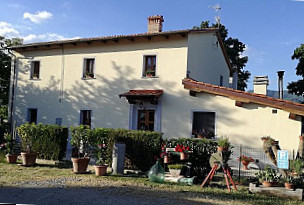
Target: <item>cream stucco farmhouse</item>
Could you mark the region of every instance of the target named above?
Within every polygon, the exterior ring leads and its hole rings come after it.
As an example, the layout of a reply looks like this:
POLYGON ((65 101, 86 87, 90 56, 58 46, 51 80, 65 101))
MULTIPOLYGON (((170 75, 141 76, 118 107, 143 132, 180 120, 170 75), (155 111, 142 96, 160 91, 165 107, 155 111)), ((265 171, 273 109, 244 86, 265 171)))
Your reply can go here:
POLYGON ((262 94, 251 94, 234 89, 236 84, 236 79, 231 80, 231 68, 217 29, 162 31, 163 16, 150 16, 148 20, 148 32, 143 34, 109 36, 27 44, 11 47, 17 57, 12 70, 11 103, 11 120, 13 128, 25 122, 60 124, 67 126, 85 124, 94 127, 106 127, 150 130, 162 132, 166 138, 181 137, 196 137, 199 132, 205 133, 207 137, 226 136, 234 143, 247 143, 254 147, 261 147, 260 136, 269 135, 278 140, 283 148, 291 150, 298 146, 298 137, 302 131, 302 115, 304 115, 304 106, 299 104, 267 97, 262 94))

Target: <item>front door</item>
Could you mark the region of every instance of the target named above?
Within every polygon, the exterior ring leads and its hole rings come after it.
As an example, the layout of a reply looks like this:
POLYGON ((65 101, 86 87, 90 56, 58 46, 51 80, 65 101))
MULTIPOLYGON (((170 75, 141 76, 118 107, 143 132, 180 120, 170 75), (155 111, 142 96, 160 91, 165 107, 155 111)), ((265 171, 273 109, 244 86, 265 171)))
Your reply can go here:
POLYGON ((155 111, 153 110, 138 110, 138 127, 137 125, 138 130, 154 131, 154 119, 155 111))

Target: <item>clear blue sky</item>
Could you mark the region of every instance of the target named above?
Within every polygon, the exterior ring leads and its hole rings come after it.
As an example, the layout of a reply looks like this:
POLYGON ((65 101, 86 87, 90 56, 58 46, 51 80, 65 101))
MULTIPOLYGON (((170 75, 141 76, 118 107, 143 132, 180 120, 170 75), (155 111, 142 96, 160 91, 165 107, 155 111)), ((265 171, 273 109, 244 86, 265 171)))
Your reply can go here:
POLYGON ((284 89, 288 82, 299 79, 295 74, 296 61, 291 60, 294 49, 304 42, 304 1, 278 0, 193 0, 189 1, 177 0, 121 0, 117 1, 111 0, 50 0, 46 1, 38 0, 0 0, 1 9, 0 16, 0 35, 10 38, 18 36, 24 38, 26 43, 37 41, 44 41, 80 37, 91 37, 124 34, 146 33, 147 27, 147 16, 159 14, 164 16, 164 31, 173 30, 187 29, 199 24, 203 20, 215 21, 216 12, 210 7, 219 4, 222 8, 220 12, 221 21, 229 30, 229 36, 236 38, 246 44, 247 48, 245 54, 250 58, 246 67, 252 74, 247 88, 252 89, 252 78, 256 75, 268 75, 270 79, 269 89, 277 89, 277 78, 276 71, 285 69, 284 89))

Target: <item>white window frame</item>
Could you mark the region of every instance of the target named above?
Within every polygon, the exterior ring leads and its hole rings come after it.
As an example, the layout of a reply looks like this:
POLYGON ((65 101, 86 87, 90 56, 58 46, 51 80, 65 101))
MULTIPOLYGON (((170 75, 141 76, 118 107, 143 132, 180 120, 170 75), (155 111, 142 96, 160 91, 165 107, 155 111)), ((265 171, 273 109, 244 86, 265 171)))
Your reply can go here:
POLYGON ((193 122, 194 112, 204 112, 215 113, 215 120, 214 124, 215 122, 214 135, 216 139, 217 135, 217 121, 218 111, 212 110, 196 109, 191 109, 190 122, 189 136, 192 137, 192 132, 193 122))
MULTIPOLYGON (((143 105, 144 106, 146 110, 154 110, 154 131, 161 132, 162 128, 161 130, 162 108, 160 100, 157 105, 153 105, 149 103, 148 102, 143 105)), ((137 130, 138 128, 138 110, 143 110, 139 105, 135 104, 130 104, 129 115, 129 129, 132 130, 137 130)))
POLYGON ((37 80, 41 78, 41 61, 39 60, 34 60, 30 61, 31 66, 30 64, 30 79, 33 80, 37 80), (39 64, 39 73, 37 78, 35 78, 33 77, 34 73, 34 66, 35 62, 38 62, 39 64))
POLYGON ((96 58, 94 57, 86 57, 84 58, 83 58, 82 73, 82 74, 81 78, 84 79, 96 79, 96 58), (87 63, 87 60, 89 60, 92 59, 94 60, 93 69, 93 74, 94 76, 90 78, 88 77, 86 77, 85 72, 86 67, 87 63))
POLYGON ((141 77, 144 78, 158 78, 158 74, 157 76, 158 70, 158 54, 156 53, 147 53, 143 54, 142 64, 142 68, 141 77), (149 77, 148 77, 144 75, 145 73, 146 61, 146 57, 149 56, 155 56, 156 60, 155 61, 156 66, 155 64, 155 76, 149 77))

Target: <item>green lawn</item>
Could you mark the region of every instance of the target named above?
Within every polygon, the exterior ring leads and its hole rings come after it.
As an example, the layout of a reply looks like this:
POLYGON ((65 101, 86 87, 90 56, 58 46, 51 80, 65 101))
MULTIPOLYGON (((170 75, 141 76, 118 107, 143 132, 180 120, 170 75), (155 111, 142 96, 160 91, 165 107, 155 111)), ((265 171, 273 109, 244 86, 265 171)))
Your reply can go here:
POLYGON ((250 194, 247 187, 238 186, 239 192, 233 191, 230 194, 227 189, 217 188, 201 188, 197 185, 191 186, 184 186, 170 183, 158 184, 149 182, 148 178, 117 176, 111 175, 100 177, 94 176, 93 165, 88 168, 92 170, 92 174, 75 175, 77 174, 72 173, 71 168, 60 168, 52 161, 42 160, 38 160, 36 167, 25 167, 15 164, 8 164, 4 162, 0 162, 0 186, 5 187, 10 187, 35 186, 36 183, 40 186, 48 187, 57 186, 56 181, 64 181, 64 188, 75 187, 94 187, 99 188, 111 186, 118 187, 129 187, 134 191, 138 190, 157 191, 160 197, 165 194, 177 198, 203 202, 207 202, 211 200, 216 204, 215 201, 221 204, 228 202, 231 204, 279 204, 302 204, 301 202, 293 200, 283 199, 267 196, 250 194))

